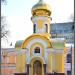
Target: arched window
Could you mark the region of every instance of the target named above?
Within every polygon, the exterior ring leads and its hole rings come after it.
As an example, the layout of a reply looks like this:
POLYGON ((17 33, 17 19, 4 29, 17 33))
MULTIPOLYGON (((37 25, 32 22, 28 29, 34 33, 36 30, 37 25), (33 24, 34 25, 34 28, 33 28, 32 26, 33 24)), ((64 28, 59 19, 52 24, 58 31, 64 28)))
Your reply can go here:
POLYGON ((40 48, 38 47, 36 47, 34 51, 34 53, 40 53, 40 48))
POLYGON ((34 24, 34 29, 33 27, 34 31, 33 29, 34 33, 36 33, 36 24, 34 24))
POLYGON ((45 24, 46 30, 47 33, 48 31, 48 26, 49 25, 45 24))

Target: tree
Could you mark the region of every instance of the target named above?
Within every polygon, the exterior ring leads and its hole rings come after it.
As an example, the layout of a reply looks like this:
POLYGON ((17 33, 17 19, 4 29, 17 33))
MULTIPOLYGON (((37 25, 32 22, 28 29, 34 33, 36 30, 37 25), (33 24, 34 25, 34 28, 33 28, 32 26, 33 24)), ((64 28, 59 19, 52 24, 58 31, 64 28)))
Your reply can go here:
POLYGON ((1 2, 5 2, 5 0, 1 0, 1 2))
POLYGON ((69 18, 69 20, 73 21, 74 23, 74 14, 72 13, 69 18))
MULTIPOLYGON (((74 22, 74 18, 74 14, 71 14, 70 16, 70 20, 74 22)), ((73 33, 74 31, 74 23, 73 22, 72 28, 73 33)))
MULTIPOLYGON (((6 19, 4 15, 3 17, 1 14, 1 39, 6 39, 6 41, 9 34, 9 31, 7 27, 6 19)), ((6 3, 6 0, 1 0, 1 3, 6 3)))
POLYGON ((5 0, 1 0, 1 5, 2 3, 7 4, 7 1, 5 0))
POLYGON ((9 31, 7 27, 6 18, 3 16, 1 16, 1 40, 2 38, 7 40, 7 38, 9 35, 9 31))

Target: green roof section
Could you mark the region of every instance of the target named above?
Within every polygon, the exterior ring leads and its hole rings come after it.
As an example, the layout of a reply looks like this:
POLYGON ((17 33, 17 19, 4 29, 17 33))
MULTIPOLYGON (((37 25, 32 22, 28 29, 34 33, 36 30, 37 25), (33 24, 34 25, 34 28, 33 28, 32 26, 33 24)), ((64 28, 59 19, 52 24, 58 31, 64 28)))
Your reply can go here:
POLYGON ((21 47, 23 40, 18 40, 17 42, 16 40, 15 47, 16 48, 21 48, 21 47))
POLYGON ((58 49, 64 49, 65 43, 63 42, 52 42, 52 44, 53 48, 58 49))
POLYGON ((52 42, 52 47, 55 49, 62 49, 60 50, 64 49, 65 45, 65 39, 63 38, 56 38, 51 40, 52 42))

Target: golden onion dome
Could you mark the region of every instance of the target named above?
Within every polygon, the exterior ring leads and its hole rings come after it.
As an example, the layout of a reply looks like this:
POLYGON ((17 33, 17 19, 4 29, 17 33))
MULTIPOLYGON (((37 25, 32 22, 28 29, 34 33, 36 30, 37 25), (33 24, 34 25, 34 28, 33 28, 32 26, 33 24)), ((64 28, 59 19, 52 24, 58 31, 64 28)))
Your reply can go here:
MULTIPOLYGON (((43 11, 44 12, 45 10, 45 13, 49 16, 51 15, 51 7, 42 0, 38 0, 40 1, 32 7, 32 12, 33 16, 37 13, 35 12, 39 13, 37 12, 42 12, 43 11), (46 13, 46 12, 47 12, 48 13, 46 13)), ((42 14, 44 13, 40 13, 42 14)))

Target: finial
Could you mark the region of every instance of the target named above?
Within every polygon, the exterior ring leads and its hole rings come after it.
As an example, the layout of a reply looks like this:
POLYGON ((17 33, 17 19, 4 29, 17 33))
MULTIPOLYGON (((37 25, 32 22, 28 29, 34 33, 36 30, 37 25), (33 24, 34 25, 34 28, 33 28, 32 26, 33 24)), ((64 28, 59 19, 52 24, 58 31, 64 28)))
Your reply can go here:
POLYGON ((44 0, 39 0, 39 2, 43 1, 44 0))
POLYGON ((43 3, 43 0, 39 0, 39 3, 43 3))

